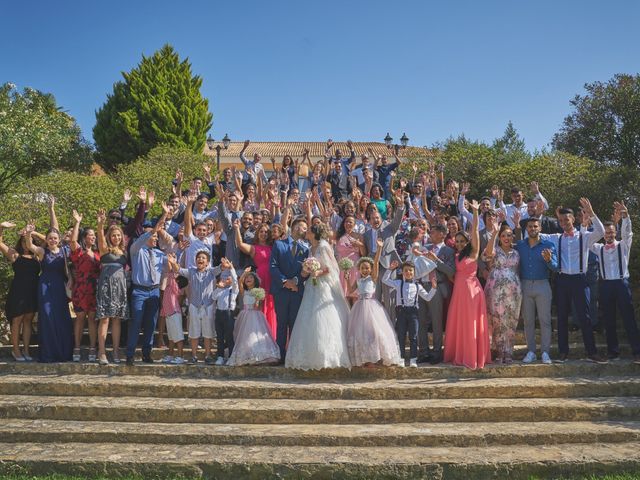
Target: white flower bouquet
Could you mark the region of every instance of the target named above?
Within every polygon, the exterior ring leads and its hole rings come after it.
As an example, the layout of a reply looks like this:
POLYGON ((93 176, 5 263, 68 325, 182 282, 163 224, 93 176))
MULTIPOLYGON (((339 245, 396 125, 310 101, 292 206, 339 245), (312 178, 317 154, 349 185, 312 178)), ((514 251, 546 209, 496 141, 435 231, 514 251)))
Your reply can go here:
MULTIPOLYGON (((304 269, 312 274, 317 271, 321 269, 321 265, 319 261, 314 257, 308 257, 303 263, 303 265, 304 269)), ((312 277, 312 282, 314 286, 317 285, 317 279, 316 277, 312 277)))
POLYGON ((257 301, 262 301, 265 297, 266 294, 264 289, 262 288, 254 288, 249 291, 250 295, 254 297, 257 301))
POLYGON ((352 269, 354 265, 354 262, 350 259, 345 257, 339 260, 338 265, 341 271, 348 271, 352 269))

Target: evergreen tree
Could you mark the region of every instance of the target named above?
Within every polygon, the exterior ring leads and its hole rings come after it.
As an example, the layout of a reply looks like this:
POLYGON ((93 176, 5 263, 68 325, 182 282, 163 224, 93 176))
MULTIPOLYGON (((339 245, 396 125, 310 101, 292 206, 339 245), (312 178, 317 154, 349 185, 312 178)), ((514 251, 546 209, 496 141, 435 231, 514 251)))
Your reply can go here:
POLYGON ((202 79, 198 76, 193 76, 188 58, 182 61, 171 45, 166 45, 150 57, 143 57, 138 66, 128 73, 123 73, 124 80, 116 83, 106 102, 96 113, 96 123, 93 133, 97 149, 97 162, 107 170, 114 170, 117 164, 128 163, 146 154, 153 148, 161 144, 188 149, 196 153, 203 152, 206 136, 212 125, 212 115, 208 109, 208 100, 202 97, 200 90, 202 79))
POLYGON ((492 147, 495 149, 501 164, 506 164, 519 161, 525 161, 531 158, 530 154, 527 152, 525 142, 520 136, 510 120, 504 132, 503 136, 495 140, 492 147))

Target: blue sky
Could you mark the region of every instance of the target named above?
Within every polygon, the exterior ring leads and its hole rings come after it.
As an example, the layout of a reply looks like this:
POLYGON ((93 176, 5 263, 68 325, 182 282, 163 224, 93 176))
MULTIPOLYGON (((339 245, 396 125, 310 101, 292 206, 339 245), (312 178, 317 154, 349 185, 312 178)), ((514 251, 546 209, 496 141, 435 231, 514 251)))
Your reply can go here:
POLYGON ((96 111, 121 75, 167 42, 192 62, 193 72, 203 77, 202 94, 208 98, 214 117, 213 136, 218 139, 227 132, 233 140, 292 141, 336 139, 380 142, 388 131, 397 139, 406 131, 412 145, 429 145, 458 133, 489 142, 501 135, 510 119, 532 149, 546 146, 570 109, 569 101, 587 82, 607 80, 616 73, 639 73, 640 2, 630 1, 393 1, 210 1, 78 1, 0 2, 0 83, 7 81, 53 93, 59 102, 78 121, 86 137, 90 139, 96 111))

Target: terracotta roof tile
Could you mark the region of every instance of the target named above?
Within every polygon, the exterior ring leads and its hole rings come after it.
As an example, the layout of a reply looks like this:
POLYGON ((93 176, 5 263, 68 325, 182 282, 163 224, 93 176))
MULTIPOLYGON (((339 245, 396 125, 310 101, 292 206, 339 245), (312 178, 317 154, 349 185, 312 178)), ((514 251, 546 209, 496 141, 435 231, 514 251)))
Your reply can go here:
MULTIPOLYGON (((249 159, 257 152, 267 159, 273 156, 279 161, 284 155, 288 154, 295 158, 301 156, 304 148, 308 148, 310 153, 310 157, 315 158, 323 156, 326 148, 326 142, 251 142, 245 154, 249 159)), ((389 155, 390 151, 383 142, 353 142, 354 148, 358 156, 368 152, 370 147, 376 155, 389 155)), ((244 142, 230 142, 228 149, 221 149, 220 154, 221 158, 226 157, 233 157, 238 158, 243 146, 244 142)), ((409 153, 414 153, 425 154, 425 149, 423 148, 409 146, 399 152, 399 156, 403 157, 409 153)), ((348 156, 349 149, 345 142, 334 142, 331 152, 333 153, 337 147, 342 151, 343 156, 348 156)), ((215 157, 217 152, 213 149, 209 149, 205 144, 204 153, 209 156, 215 157)), ((433 151, 428 151, 427 154, 432 155, 433 151)))

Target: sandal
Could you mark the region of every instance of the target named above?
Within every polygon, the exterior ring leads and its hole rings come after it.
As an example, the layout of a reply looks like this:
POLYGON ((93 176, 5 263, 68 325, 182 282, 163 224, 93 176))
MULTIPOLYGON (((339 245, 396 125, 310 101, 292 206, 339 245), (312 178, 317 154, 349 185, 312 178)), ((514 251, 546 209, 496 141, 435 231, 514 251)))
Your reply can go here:
POLYGON ((95 347, 91 347, 89 350, 88 359, 89 362, 95 362, 96 360, 96 349, 95 347))
POLYGON ((81 359, 80 348, 74 348, 73 351, 73 358, 72 356, 73 362, 80 362, 81 359))
POLYGON ((26 360, 22 354, 16 355, 15 352, 12 351, 12 355, 15 361, 18 362, 26 362, 26 360))
POLYGON ((105 354, 101 354, 99 357, 98 361, 99 365, 108 365, 109 363, 107 358, 105 354))

